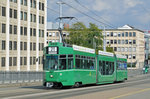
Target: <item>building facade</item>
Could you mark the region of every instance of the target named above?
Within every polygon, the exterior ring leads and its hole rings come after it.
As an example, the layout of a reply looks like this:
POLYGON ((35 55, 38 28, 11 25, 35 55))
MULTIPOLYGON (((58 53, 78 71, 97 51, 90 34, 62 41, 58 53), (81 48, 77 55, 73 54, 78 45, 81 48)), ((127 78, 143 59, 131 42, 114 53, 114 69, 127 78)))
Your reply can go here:
POLYGON ((115 53, 118 54, 126 55, 127 56, 128 68, 133 68, 137 69, 139 68, 143 68, 144 64, 145 56, 144 49, 145 51, 145 44, 144 35, 144 31, 143 31, 136 29, 135 28, 128 25, 126 25, 117 29, 106 29, 105 35, 106 39, 106 44, 107 46, 111 46, 114 50, 115 53))
MULTIPOLYGON (((47 44, 50 42, 60 42, 60 34, 58 30, 59 29, 47 29, 47 42, 46 40, 47 44)), ((63 30, 62 31, 63 37, 64 39, 68 37, 69 33, 67 31, 63 30)))
POLYGON ((46 35, 44 34, 46 30, 47 16, 47 0, 0 0, 0 36, 0 71, 41 71, 43 67, 42 66, 43 47, 46 45, 46 35))

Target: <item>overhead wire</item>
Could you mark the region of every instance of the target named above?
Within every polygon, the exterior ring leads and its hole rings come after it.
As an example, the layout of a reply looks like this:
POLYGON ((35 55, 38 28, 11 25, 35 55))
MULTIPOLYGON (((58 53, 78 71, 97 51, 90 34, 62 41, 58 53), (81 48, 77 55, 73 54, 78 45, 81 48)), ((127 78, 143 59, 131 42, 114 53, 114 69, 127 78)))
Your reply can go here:
POLYGON ((78 0, 74 0, 74 1, 84 8, 86 9, 96 16, 102 19, 102 20, 116 28, 116 26, 115 26, 105 19, 94 12, 90 10, 92 9, 90 9, 84 5, 79 2, 78 0))

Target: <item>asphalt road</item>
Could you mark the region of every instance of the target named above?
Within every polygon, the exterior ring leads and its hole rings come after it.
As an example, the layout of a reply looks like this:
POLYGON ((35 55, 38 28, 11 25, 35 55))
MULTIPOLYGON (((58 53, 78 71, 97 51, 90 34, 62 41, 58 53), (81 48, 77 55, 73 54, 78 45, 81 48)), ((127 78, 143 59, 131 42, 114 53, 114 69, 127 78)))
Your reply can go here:
POLYGON ((85 86, 80 88, 60 89, 46 89, 46 88, 42 86, 38 86, 20 87, 2 88, 0 88, 0 99, 39 99, 150 99, 150 75, 147 75, 143 76, 139 76, 131 78, 128 80, 127 81, 113 84, 99 85, 95 85, 85 86))

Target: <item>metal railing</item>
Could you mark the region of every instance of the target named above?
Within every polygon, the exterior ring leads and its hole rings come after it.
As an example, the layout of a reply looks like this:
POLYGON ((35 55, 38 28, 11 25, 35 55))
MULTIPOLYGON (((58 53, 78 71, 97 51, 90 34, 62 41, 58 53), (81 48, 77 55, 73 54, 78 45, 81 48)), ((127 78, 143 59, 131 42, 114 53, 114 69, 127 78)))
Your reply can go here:
POLYGON ((10 71, 8 72, 4 71, 0 71, 0 84, 8 84, 17 83, 32 82, 38 82, 43 81, 43 72, 14 72, 10 71))

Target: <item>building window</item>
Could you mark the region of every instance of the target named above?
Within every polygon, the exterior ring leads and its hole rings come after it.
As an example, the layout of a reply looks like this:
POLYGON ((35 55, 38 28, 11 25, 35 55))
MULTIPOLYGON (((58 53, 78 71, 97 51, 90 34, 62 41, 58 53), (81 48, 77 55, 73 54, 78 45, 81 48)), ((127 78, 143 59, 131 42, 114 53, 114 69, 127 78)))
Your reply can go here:
POLYGON ((122 37, 124 37, 124 31, 122 34, 122 37))
POLYGON ((6 7, 2 7, 2 16, 6 16, 6 7))
POLYGON ((23 50, 23 42, 20 42, 20 50, 23 50))
POLYGON ((128 44, 128 40, 125 40, 125 44, 128 44))
POLYGON ((117 37, 117 33, 114 33, 114 37, 117 37))
POLYGON ((14 3, 17 3, 17 0, 14 0, 14 3))
POLYGON ((17 19, 17 10, 14 10, 14 18, 17 19))
POLYGON ((24 5, 27 6, 27 0, 24 0, 24 5))
POLYGON ((24 42, 24 50, 27 50, 27 42, 24 42))
POLYGON ((9 33, 12 34, 12 25, 10 25, 9 28, 9 33))
POLYGON ((24 20, 27 21, 27 12, 24 12, 24 20))
POLYGON ((33 5, 34 8, 36 8, 36 0, 34 0, 33 5))
POLYGON ((114 47, 114 51, 117 51, 117 47, 114 47))
POLYGON ((44 30, 42 30, 42 37, 44 37, 44 30))
POLYGON ((132 37, 132 33, 130 31, 129 33, 129 37, 132 37))
POLYGON ((2 33, 6 33, 6 24, 2 24, 2 33))
POLYGON ((32 36, 32 28, 30 28, 30 36, 32 36))
POLYGON ((41 37, 41 30, 39 28, 39 37, 41 37))
POLYGON ((42 9, 44 12, 44 3, 42 3, 42 9))
POLYGON ((20 65, 23 65, 23 57, 20 57, 20 65))
POLYGON ((41 23, 41 16, 39 16, 39 23, 41 23))
POLYGON ((20 0, 21 5, 23 5, 23 0, 20 0))
POLYGON ((42 24, 44 24, 44 17, 42 17, 42 24))
POLYGON ((32 41, 30 44, 30 50, 32 50, 32 41))
MULTIPOLYGON (((52 36, 54 37, 55 36, 55 32, 53 32, 52 36)), ((64 34, 64 33, 63 32, 63 34, 64 34)))
POLYGON ((9 66, 12 66, 12 57, 9 57, 9 66))
POLYGON ((17 34, 17 27, 18 26, 14 25, 14 34, 17 34))
POLYGON ((56 36, 59 37, 59 32, 56 32, 56 36))
POLYGON ((6 48, 6 41, 2 40, 2 50, 5 50, 6 48))
POLYGON ((111 37, 113 37, 113 32, 111 32, 111 37))
POLYGON ((27 27, 24 27, 24 35, 27 35, 27 27))
POLYGON ((32 22, 32 14, 30 14, 30 22, 32 22))
POLYGON ((36 36, 36 29, 33 29, 33 35, 36 36))
POLYGON ((118 40, 118 44, 121 44, 121 42, 122 41, 118 40))
POLYGON ((35 52, 36 48, 36 43, 33 43, 33 49, 35 52))
POLYGON ((23 35, 23 27, 20 27, 20 34, 23 35))
POLYGON ((24 57, 24 65, 27 65, 27 59, 28 58, 24 57))
POLYGON ((39 2, 39 10, 41 10, 41 2, 39 2))
POLYGON ((36 57, 33 57, 33 64, 36 64, 36 57))
POLYGON ((113 44, 113 40, 111 40, 111 44, 113 44))
POLYGON ((30 65, 32 65, 32 57, 30 57, 30 65))
POLYGON ((17 57, 13 57, 13 66, 16 66, 17 64, 17 57))
POLYGON ((122 42, 123 45, 125 43, 123 39, 122 42))
POLYGON ((12 49, 17 50, 17 41, 14 41, 14 45, 13 43, 14 48, 12 49))
POLYGON ((1 60, 1 66, 4 67, 5 67, 5 57, 2 57, 1 60))
POLYGON ((107 44, 109 44, 109 40, 106 40, 107 44))
POLYGON ((132 44, 132 40, 129 40, 129 44, 132 44))
POLYGON ((117 40, 114 40, 114 44, 117 44, 117 40))
POLYGON ((133 47, 132 50, 134 52, 136 52, 136 47, 133 47))
POLYGON ((120 52, 120 47, 119 48, 118 46, 117 51, 120 52))
POLYGON ((36 22, 36 15, 34 15, 34 17, 33 21, 36 22))
POLYGON ((126 37, 128 37, 128 32, 125 32, 126 37))
POLYGON ((126 48, 125 46, 125 52, 129 51, 128 50, 127 46, 126 48))
POLYGON ((124 52, 124 47, 123 48, 122 46, 121 51, 124 52))
POLYGON ((20 18, 22 21, 23 19, 23 11, 21 11, 20 18))
POLYGON ((40 44, 41 45, 39 42, 39 51, 41 50, 40 47, 41 48, 40 44))
POLYGON ((31 0, 30 1, 30 7, 32 7, 32 5, 33 1, 31 0))
POLYGON ((136 37, 136 32, 133 32, 133 37, 136 37))
POLYGON ((12 50, 12 41, 9 41, 9 50, 12 50))
POLYGON ((136 59, 136 55, 133 55, 133 59, 136 59))
POLYGON ((136 40, 133 40, 133 44, 136 44, 136 40))
POLYGON ((10 9, 9 14, 10 18, 12 18, 12 9, 10 9))
POLYGON ((53 36, 52 35, 51 31, 50 33, 49 31, 49 37, 53 36))
POLYGON ((119 31, 118 36, 119 37, 121 37, 121 33, 119 31))

